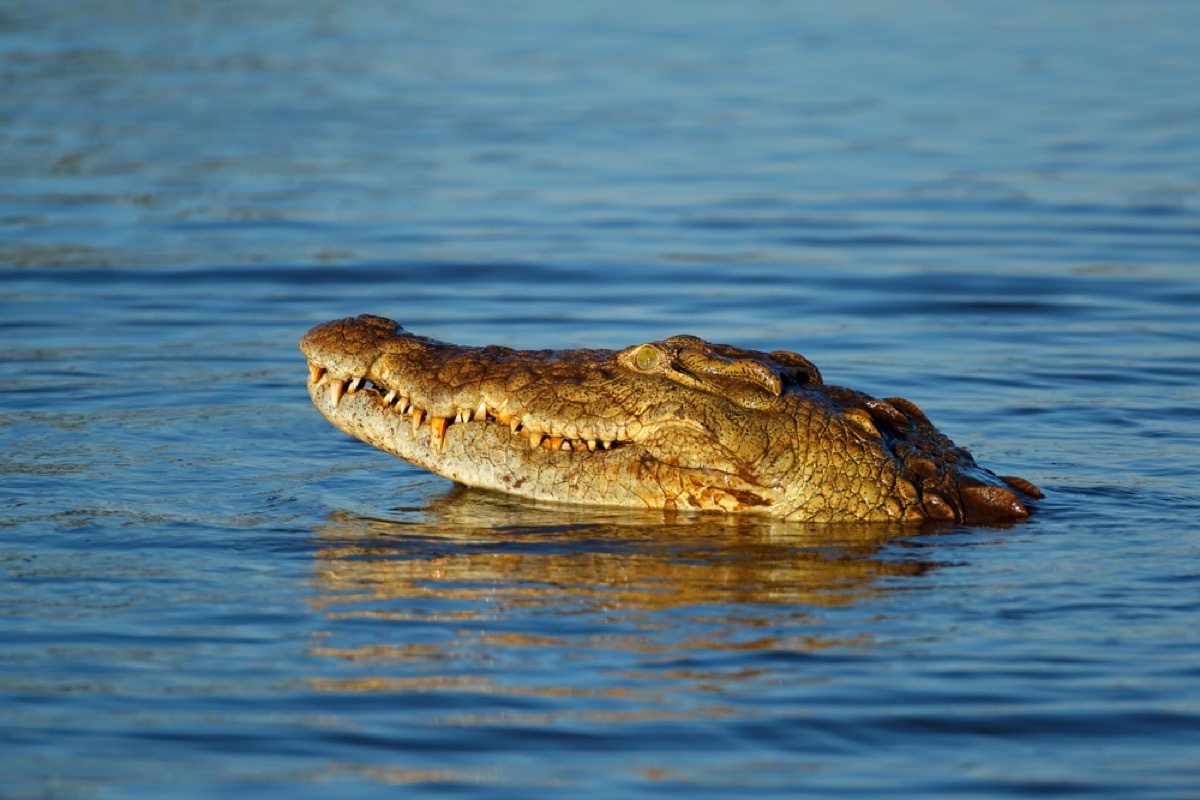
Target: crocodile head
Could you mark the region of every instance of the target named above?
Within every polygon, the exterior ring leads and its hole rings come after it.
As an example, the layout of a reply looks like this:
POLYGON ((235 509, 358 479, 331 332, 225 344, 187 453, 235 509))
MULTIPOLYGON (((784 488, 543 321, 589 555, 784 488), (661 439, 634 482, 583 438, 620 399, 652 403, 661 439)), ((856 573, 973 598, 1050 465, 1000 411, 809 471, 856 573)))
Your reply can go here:
POLYGON ((552 501, 659 508, 757 512, 790 519, 818 521, 957 521, 991 523, 1017 521, 1028 515, 1028 500, 1042 495, 1029 481, 989 473, 933 426, 914 404, 899 398, 881 399, 823 382, 819 370, 801 355, 786 351, 760 352, 681 335, 620 350, 520 351, 502 347, 460 347, 411 334, 389 319, 365 315, 318 325, 302 338, 301 348, 309 362, 308 392, 319 411, 345 433, 460 483, 552 501))

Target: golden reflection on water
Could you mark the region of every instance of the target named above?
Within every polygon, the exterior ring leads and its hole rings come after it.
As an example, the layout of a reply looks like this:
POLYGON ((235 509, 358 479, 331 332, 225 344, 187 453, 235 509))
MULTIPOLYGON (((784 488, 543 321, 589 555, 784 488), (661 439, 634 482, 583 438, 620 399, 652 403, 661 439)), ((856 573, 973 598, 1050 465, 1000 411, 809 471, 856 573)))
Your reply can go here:
MULTIPOLYGON (((915 536, 916 531, 865 526, 801 526, 762 519, 708 515, 683 516, 544 505, 458 488, 420 510, 396 510, 388 520, 338 515, 319 531, 311 605, 327 622, 308 648, 319 671, 308 680, 313 689, 332 696, 372 695, 397 731, 475 731, 495 739, 499 750, 533 732, 557 732, 564 723, 627 742, 643 724, 690 723, 758 715, 760 697, 781 685, 826 684, 839 667, 798 667, 796 660, 840 648, 860 652, 877 647, 865 631, 878 629, 878 613, 854 607, 912 581, 935 565, 913 557, 926 549, 884 548, 900 534, 915 536)), ((390 766, 342 764, 340 768, 383 783, 467 782, 501 784, 523 778, 496 764, 468 774, 434 774, 400 754, 390 766)), ((671 770, 664 762, 647 768, 671 770)))
MULTIPOLYGON (((706 650, 812 649, 856 644, 855 638, 799 633, 825 609, 845 607, 887 591, 881 578, 918 575, 931 565, 878 552, 902 530, 870 525, 804 526, 757 518, 710 515, 680 516, 534 504, 484 492, 457 489, 437 498, 429 508, 387 520, 338 516, 320 531, 313 604, 332 623, 313 649, 317 655, 396 666, 451 662, 483 669, 502 651, 618 649, 649 655, 699 648, 706 650), (387 623, 419 623, 456 629, 453 639, 433 641, 389 640, 387 623), (342 622, 381 621, 368 643, 341 630, 342 622), (584 618, 579 625, 538 625, 538 619, 584 618)), ((409 688, 502 690, 484 674, 413 675, 389 673, 319 682, 342 692, 409 688)), ((545 686, 549 694, 568 690, 545 686)))

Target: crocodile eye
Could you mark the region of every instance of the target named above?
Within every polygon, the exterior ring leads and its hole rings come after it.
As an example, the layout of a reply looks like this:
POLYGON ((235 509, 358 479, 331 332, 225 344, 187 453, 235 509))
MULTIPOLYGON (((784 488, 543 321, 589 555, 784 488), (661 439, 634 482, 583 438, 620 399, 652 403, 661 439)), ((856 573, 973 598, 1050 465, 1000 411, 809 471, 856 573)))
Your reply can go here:
POLYGON ((651 370, 658 366, 659 360, 659 353, 657 349, 649 345, 642 345, 634 354, 634 362, 638 369, 643 370, 651 370))

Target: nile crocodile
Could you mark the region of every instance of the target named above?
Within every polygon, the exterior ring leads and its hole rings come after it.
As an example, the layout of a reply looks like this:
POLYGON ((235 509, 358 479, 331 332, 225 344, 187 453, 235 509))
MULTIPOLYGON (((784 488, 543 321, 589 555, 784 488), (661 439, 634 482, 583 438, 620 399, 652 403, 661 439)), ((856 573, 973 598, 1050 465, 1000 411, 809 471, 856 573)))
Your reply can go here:
POLYGON ((1040 491, 1024 478, 995 476, 933 426, 915 404, 900 398, 881 400, 854 390, 824 383, 818 369, 804 357, 788 351, 760 352, 681 335, 618 350, 520 351, 498 346, 472 347, 447 344, 407 332, 393 320, 365 315, 317 325, 300 340, 310 371, 307 390, 319 411, 340 430, 456 482, 544 500, 586 504, 759 513, 806 521, 947 521, 1001 523, 1023 519, 1040 491))

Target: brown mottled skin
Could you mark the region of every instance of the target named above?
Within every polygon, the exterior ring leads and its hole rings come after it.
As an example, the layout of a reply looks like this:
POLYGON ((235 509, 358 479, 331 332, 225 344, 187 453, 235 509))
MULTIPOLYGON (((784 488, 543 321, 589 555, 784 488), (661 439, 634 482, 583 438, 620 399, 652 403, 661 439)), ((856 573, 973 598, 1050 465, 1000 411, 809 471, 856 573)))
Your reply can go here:
POLYGON ((816 367, 800 355, 785 351, 763 353, 681 335, 620 350, 519 351, 501 347, 460 347, 408 333, 390 319, 366 315, 317 325, 300 342, 310 367, 309 394, 321 413, 344 432, 454 481, 540 499, 572 503, 756 513, 807 521, 957 521, 988 524, 1021 520, 1028 515, 1028 501, 1042 495, 1028 480, 994 475, 936 429, 913 403, 899 398, 881 400, 847 388, 824 384, 816 367))

